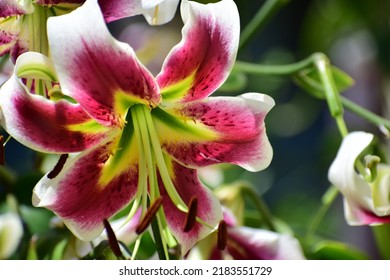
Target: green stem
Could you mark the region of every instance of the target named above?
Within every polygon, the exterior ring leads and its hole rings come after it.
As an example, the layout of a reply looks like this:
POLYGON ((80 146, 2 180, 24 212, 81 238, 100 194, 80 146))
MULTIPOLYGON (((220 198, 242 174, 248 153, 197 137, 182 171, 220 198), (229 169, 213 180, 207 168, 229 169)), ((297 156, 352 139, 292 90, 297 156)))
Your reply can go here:
POLYGON ((262 6, 249 23, 245 27, 241 33, 240 41, 239 45, 239 49, 243 48, 253 37, 257 33, 261 30, 274 14, 282 8, 286 4, 291 0, 267 0, 262 6))
POLYGON ((315 216, 309 225, 306 235, 307 240, 308 239, 313 236, 313 235, 322 221, 329 209, 337 197, 339 193, 338 189, 334 186, 330 186, 323 196, 322 199, 322 204, 315 216))
POLYGON ((376 125, 380 126, 382 125, 388 129, 390 129, 390 121, 377 115, 355 103, 352 101, 342 96, 341 95, 341 100, 344 107, 350 111, 376 125))
POLYGON ((245 194, 251 199, 255 206, 262 216, 264 222, 271 231, 276 231, 276 228, 273 222, 273 218, 270 211, 261 196, 256 193, 254 189, 249 186, 244 185, 240 188, 244 194, 245 194))
POLYGON ((378 250, 381 255, 382 258, 386 260, 390 260, 390 224, 382 224, 384 225, 373 226, 372 228, 378 250))
POLYGON ((313 59, 316 54, 314 54, 300 61, 294 63, 282 65, 261 65, 247 62, 237 61, 236 62, 233 68, 233 71, 236 71, 249 74, 264 75, 272 75, 287 76, 292 75, 305 68, 313 64, 314 59, 313 59))

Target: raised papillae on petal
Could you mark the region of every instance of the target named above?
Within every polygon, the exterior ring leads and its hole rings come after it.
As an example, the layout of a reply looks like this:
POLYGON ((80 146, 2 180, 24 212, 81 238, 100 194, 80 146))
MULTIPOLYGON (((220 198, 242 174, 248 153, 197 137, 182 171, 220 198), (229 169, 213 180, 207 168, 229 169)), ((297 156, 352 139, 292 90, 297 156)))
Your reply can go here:
POLYGON ((136 153, 131 153, 133 160, 128 160, 125 169, 114 169, 109 180, 103 179, 106 168, 110 168, 110 161, 115 148, 115 141, 105 143, 93 149, 90 149, 80 154, 75 158, 68 158, 59 174, 53 178, 44 177, 39 181, 34 190, 33 205, 40 207, 45 207, 55 212, 58 216, 62 218, 71 231, 78 237, 83 240, 92 240, 98 236, 103 231, 103 220, 108 219, 119 211, 129 203, 136 193, 138 180, 138 166, 136 162, 138 159, 136 153))
POLYGON ((127 110, 131 105, 139 103, 155 107, 160 101, 158 86, 149 71, 140 64, 130 46, 117 41, 112 37, 107 28, 96 0, 91 0, 70 14, 51 18, 48 21, 48 36, 54 62, 63 92, 76 100, 91 116, 104 125, 117 125, 123 122, 127 110))
MULTIPOLYGON (((31 94, 23 82, 17 75, 17 73, 29 76, 29 72, 27 68, 20 64, 18 59, 15 69, 15 74, 0 88, 0 122, 4 129, 14 138, 25 145, 39 151, 61 153, 78 152, 95 145, 116 131, 109 132, 107 128, 98 123, 87 114, 79 104, 74 104, 64 100, 54 102, 39 95, 31 94)), ((35 61, 38 68, 43 68, 45 60, 39 61, 35 53, 26 53, 20 56, 20 61, 27 61, 31 54, 31 61, 35 61)), ((43 77, 54 78, 56 73, 50 73, 50 65, 48 65, 46 74, 42 74, 43 77)))
POLYGON ((189 101, 201 99, 208 96, 216 90, 226 79, 230 72, 235 60, 238 46, 240 22, 237 8, 232 0, 225 0, 217 3, 205 5, 194 2, 182 1, 181 10, 183 20, 185 24, 182 31, 183 39, 170 53, 164 63, 161 73, 157 76, 157 80, 161 88, 161 93, 165 101, 189 101))
POLYGON ((22 15, 31 13, 34 9, 31 0, 23 0, 19 1, 11 0, 1 0, 0 3, 0 18, 3 17, 7 17, 11 16, 22 15))
POLYGON ((273 151, 266 134, 264 119, 269 111, 274 105, 274 100, 266 95, 255 93, 249 93, 236 97, 211 97, 206 100, 184 103, 162 114, 153 114, 155 123, 162 145, 166 152, 184 165, 194 168, 219 163, 232 163, 237 164, 251 171, 258 171, 267 167, 272 159, 273 151), (170 112, 174 117, 168 117, 170 112), (169 121, 171 119, 175 119, 177 122, 169 121))
POLYGON ((209 234, 214 230, 223 217, 221 207, 217 199, 212 192, 199 181, 196 170, 187 168, 172 160, 169 164, 172 181, 175 186, 178 193, 184 202, 189 206, 195 198, 197 201, 197 209, 196 214, 198 218, 207 223, 213 228, 207 227, 197 222, 187 231, 184 230, 183 226, 188 214, 179 210, 169 198, 164 187, 160 181, 160 191, 162 196, 164 196, 163 207, 166 218, 170 229, 177 240, 181 247, 182 255, 185 255, 189 249, 193 247, 195 243, 209 234))
POLYGON ((344 138, 336 157, 330 167, 328 174, 329 181, 340 190, 344 197, 344 207, 345 217, 349 225, 364 225, 368 224, 372 225, 390 222, 390 202, 389 198, 390 190, 390 178, 389 173, 390 169, 389 165, 379 164, 377 168, 377 177, 371 182, 366 181, 361 174, 356 171, 355 164, 358 159, 366 148, 370 145, 373 140, 373 134, 357 131, 349 134, 344 138))

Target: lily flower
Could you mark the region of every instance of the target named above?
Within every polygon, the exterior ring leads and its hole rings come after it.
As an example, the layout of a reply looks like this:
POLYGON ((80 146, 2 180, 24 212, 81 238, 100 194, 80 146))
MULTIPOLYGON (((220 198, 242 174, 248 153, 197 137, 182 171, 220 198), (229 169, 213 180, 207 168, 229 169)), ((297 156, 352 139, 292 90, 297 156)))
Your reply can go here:
POLYGON ((348 134, 343 140, 336 157, 330 167, 328 174, 329 181, 342 193, 344 200, 344 207, 345 219, 349 225, 376 225, 390 222, 390 165, 379 163, 374 167, 377 173, 375 177, 370 180, 364 178, 364 172, 370 170, 361 170, 359 174, 357 167, 361 157, 371 144, 374 138, 373 134, 358 131, 348 134))
POLYGON ((213 233, 202 240, 190 251, 186 258, 190 260, 199 259, 204 259, 221 260, 225 259, 242 260, 301 260, 305 259, 302 249, 297 239, 287 234, 281 234, 267 230, 247 227, 238 225, 235 217, 229 209, 224 208, 224 222, 226 225, 226 231, 224 235, 217 233, 213 233))
MULTIPOLYGON (((83 4, 86 0, 2 0, 0 3, 0 56, 10 53, 13 61, 22 53, 28 51, 35 51, 47 55, 49 54, 47 39, 46 22, 49 17, 65 14, 70 12, 83 4)), ((178 0, 161 0, 157 1, 145 0, 99 0, 106 22, 109 22, 143 13, 150 24, 162 24, 171 20, 175 13, 178 4, 178 0)))
POLYGON ((6 259, 10 257, 16 250, 22 238, 23 234, 23 226, 20 217, 16 214, 12 212, 8 212, 6 213, 0 214, 0 259, 6 259))
POLYGON ((213 193, 198 181, 197 168, 219 163, 233 163, 254 172, 267 168, 272 158, 272 149, 265 132, 264 117, 275 104, 271 97, 257 93, 248 93, 235 97, 209 97, 227 78, 235 61, 239 37, 239 15, 233 0, 226 0, 206 5, 182 0, 181 11, 183 19, 182 41, 171 50, 156 78, 139 62, 130 46, 116 40, 110 35, 96 0, 88 0, 85 4, 70 14, 49 18, 48 23, 48 35, 54 65, 30 52, 19 58, 14 75, 0 90, 1 124, 15 139, 38 151, 62 154, 57 165, 39 181, 34 190, 33 205, 53 210, 77 237, 83 240, 93 240, 103 231, 103 222, 133 202, 129 217, 141 206, 143 216, 140 228, 146 226, 155 215, 163 242, 168 247, 172 234, 180 246, 183 255, 200 239, 214 231, 222 217, 220 205, 213 193), (20 77, 31 75, 33 69, 42 76, 59 82, 61 93, 78 102, 49 100, 30 93, 20 77), (74 152, 81 152, 73 156, 66 155, 74 152))
POLYGON ((134 15, 142 14, 150 25, 161 25, 166 23, 172 20, 176 12, 178 6, 179 0, 118 0, 114 1, 98 0, 104 15, 107 22, 113 21, 121 18, 128 17, 134 15), (118 2, 116 3, 111 3, 109 2, 118 2))

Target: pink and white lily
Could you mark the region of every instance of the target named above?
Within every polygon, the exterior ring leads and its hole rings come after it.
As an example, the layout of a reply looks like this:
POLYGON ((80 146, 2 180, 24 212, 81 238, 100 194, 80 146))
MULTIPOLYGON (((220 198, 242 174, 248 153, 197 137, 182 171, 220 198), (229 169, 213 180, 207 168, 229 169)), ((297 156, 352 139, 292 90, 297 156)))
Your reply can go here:
POLYGON ((272 149, 265 132, 264 117, 275 104, 271 97, 257 93, 247 93, 237 97, 209 97, 226 79, 235 61, 239 36, 239 15, 233 0, 224 0, 214 4, 203 5, 195 2, 182 1, 181 12, 183 19, 182 41, 171 50, 156 78, 139 62, 130 46, 117 41, 110 35, 96 0, 89 0, 81 7, 67 15, 50 18, 48 22, 48 37, 54 65, 33 53, 27 53, 18 59, 14 75, 0 90, 1 124, 15 139, 39 151, 62 154, 56 167, 43 178, 34 189, 33 205, 50 209, 63 219, 66 225, 82 240, 93 240, 103 231, 103 222, 133 202, 132 214, 139 205, 143 210, 143 215, 147 215, 148 202, 160 201, 162 208, 156 214, 160 231, 167 244, 171 233, 180 245, 183 255, 199 240, 214 230, 223 217, 218 200, 198 179, 196 168, 219 163, 233 163, 254 172, 267 168, 272 158, 272 149), (61 92, 78 102, 49 100, 29 92, 34 88, 25 86, 24 81, 34 64, 38 65, 36 73, 60 86, 61 92), (65 156, 75 152, 81 152, 73 156, 65 156))
MULTIPOLYGON (((10 53, 13 61, 22 53, 28 51, 35 51, 48 55, 49 53, 47 42, 46 23, 48 17, 66 14, 83 4, 86 0, 0 0, 0 56, 10 53)), ((178 2, 178 0, 161 0, 157 1, 143 0, 99 0, 106 22, 109 22, 143 13, 148 22, 155 24, 162 24, 167 22, 172 19, 175 13, 178 2)))
POLYGON ((48 50, 46 34, 46 21, 48 17, 69 12, 83 3, 86 0, 54 0, 40 1, 24 0, 20 1, 14 0, 2 0, 0 3, 0 56, 9 53, 14 63, 20 54, 29 50, 40 52, 44 54, 48 54, 48 50))
POLYGON ((330 167, 328 174, 329 181, 340 190, 344 198, 344 207, 345 219, 349 225, 376 225, 390 222, 390 165, 380 163, 375 167, 377 173, 375 177, 372 181, 367 180, 358 172, 356 167, 365 150, 370 146, 374 138, 373 134, 358 131, 348 134, 343 140, 336 157, 330 167))
POLYGON ((224 220, 227 226, 226 236, 224 236, 224 248, 218 248, 220 241, 217 233, 213 233, 198 243, 189 253, 185 258, 190 260, 199 259, 203 259, 222 260, 226 259, 241 260, 301 260, 305 259, 303 252, 298 240, 292 236, 287 234, 282 234, 262 229, 252 228, 244 226, 239 226, 235 217, 229 209, 224 208, 224 220))
POLYGON ((99 3, 102 9, 104 15, 107 22, 113 21, 118 19, 134 15, 142 14, 150 25, 161 25, 166 23, 172 20, 175 15, 179 1, 180 0, 119 0, 113 1, 99 0, 99 3), (114 4, 109 2, 117 2, 114 4))

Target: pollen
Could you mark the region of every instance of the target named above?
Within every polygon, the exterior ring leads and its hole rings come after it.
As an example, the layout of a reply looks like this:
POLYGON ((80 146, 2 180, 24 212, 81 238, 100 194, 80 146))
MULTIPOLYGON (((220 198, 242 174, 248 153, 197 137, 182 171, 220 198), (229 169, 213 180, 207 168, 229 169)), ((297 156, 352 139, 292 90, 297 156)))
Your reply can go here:
POLYGON ((51 172, 48 173, 47 176, 49 179, 53 179, 60 173, 64 166, 67 160, 68 156, 68 154, 62 154, 59 160, 51 172))
POLYGON ((109 245, 114 254, 118 257, 122 257, 123 258, 122 252, 121 252, 118 241, 112 228, 109 222, 105 219, 103 220, 103 224, 105 228, 107 234, 108 240, 109 245))
POLYGON ((188 210, 184 224, 183 229, 184 232, 188 232, 192 229, 195 224, 197 215, 198 205, 198 201, 197 197, 192 197, 189 203, 188 210))
POLYGON ((136 227, 135 231, 138 235, 145 231, 148 226, 149 226, 156 215, 157 212, 162 204, 163 200, 163 197, 159 197, 154 201, 145 214, 143 218, 139 224, 136 227))
POLYGON ((219 224, 218 228, 217 243, 217 248, 222 251, 223 250, 225 249, 227 242, 227 227, 226 222, 222 220, 219 224))

